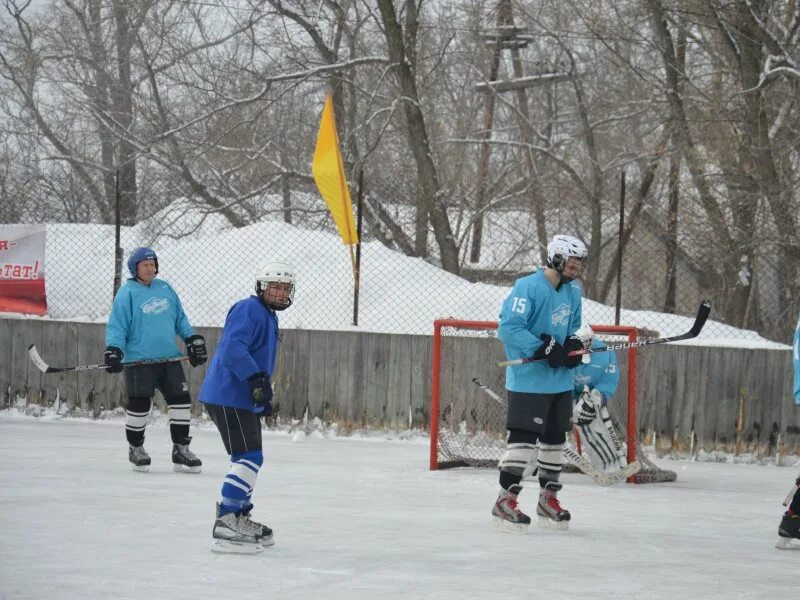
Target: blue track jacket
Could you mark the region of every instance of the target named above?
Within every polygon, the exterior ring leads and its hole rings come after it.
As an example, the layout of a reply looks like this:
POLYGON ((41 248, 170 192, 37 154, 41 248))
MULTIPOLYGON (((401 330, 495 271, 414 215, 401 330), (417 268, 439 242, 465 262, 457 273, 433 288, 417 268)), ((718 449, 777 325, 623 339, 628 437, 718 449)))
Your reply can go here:
POLYGON ((223 329, 222 336, 212 359, 199 394, 199 400, 204 403, 249 410, 253 412, 263 412, 261 406, 257 409, 253 405, 247 379, 258 372, 264 372, 272 376, 277 356, 279 341, 278 335, 279 331, 277 314, 266 306, 257 296, 253 295, 234 304, 229 311, 223 329))
MULTIPOLYGON (((591 389, 596 389, 602 393, 605 403, 615 393, 618 385, 619 375, 615 353, 611 351, 589 354, 590 364, 582 364, 576 369, 575 378, 574 396, 578 397, 584 390, 584 384, 591 389)), ((601 349, 607 347, 605 343, 595 337, 592 343, 592 349, 601 349)))
POLYGON ((123 363, 149 359, 176 358, 183 354, 179 349, 176 342, 176 334, 183 340, 195 334, 177 295, 171 286, 165 280, 153 279, 150 286, 143 285, 132 277, 120 287, 114 300, 110 317, 106 327, 105 340, 106 345, 118 347, 123 351, 123 363))
MULTIPOLYGON (((504 302, 499 316, 498 337, 503 342, 508 360, 532 356, 542 345, 540 334, 549 334, 561 344, 581 326, 582 294, 580 284, 576 281, 561 285, 558 291, 552 286, 542 269, 531 275, 518 279, 504 302)), ((550 368, 546 360, 506 367, 506 388, 511 391, 531 393, 558 393, 573 390, 575 370, 564 367, 550 368)))

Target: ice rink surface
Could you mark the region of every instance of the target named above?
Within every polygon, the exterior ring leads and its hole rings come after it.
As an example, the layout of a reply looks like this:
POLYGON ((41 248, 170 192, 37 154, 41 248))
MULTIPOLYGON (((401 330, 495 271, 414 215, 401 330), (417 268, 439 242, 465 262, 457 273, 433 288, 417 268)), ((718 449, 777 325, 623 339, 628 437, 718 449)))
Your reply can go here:
MULTIPOLYGON (((146 447, 154 462, 149 473, 134 473, 128 465, 123 421, 46 420, 0 417, 0 598, 11 599, 295 599, 387 600, 392 599, 478 600, 535 598, 596 600, 691 599, 797 599, 800 553, 774 550, 782 501, 797 474, 795 469, 753 465, 666 461, 680 478, 674 483, 600 488, 585 476, 565 473, 561 503, 573 513, 569 532, 532 528, 526 536, 495 532, 488 517, 498 489, 496 472, 488 470, 428 471, 426 440, 326 438, 264 431, 265 464, 256 486, 253 517, 274 528, 276 545, 255 556, 215 555, 208 550, 215 505, 228 462, 216 429, 206 426, 194 429, 192 448, 204 463, 202 475, 172 473, 169 432, 165 425, 148 427, 146 447)), ((535 514, 536 488, 532 481, 520 497, 522 510, 535 514)))

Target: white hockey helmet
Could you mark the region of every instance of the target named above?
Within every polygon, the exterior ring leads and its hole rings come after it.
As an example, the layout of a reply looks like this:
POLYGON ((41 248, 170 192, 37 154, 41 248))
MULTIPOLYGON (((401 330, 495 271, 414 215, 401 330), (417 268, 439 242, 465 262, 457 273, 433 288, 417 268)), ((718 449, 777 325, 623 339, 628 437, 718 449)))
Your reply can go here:
POLYGON ((593 341, 594 336, 594 332, 589 324, 583 323, 580 328, 576 331, 575 336, 579 338, 583 344, 585 349, 590 349, 593 341))
POLYGON ((570 281, 580 276, 583 270, 585 264, 588 251, 584 243, 580 240, 572 236, 560 234, 553 237, 547 247, 548 257, 548 262, 547 266, 554 269, 562 275, 562 280, 570 281), (566 277, 563 273, 568 261, 572 257, 581 259, 581 266, 575 274, 571 277, 566 277))
POLYGON ((295 287, 295 276, 293 268, 284 262, 270 262, 265 265, 256 279, 255 293, 260 296, 266 305, 274 310, 284 310, 290 306, 293 302, 295 287), (271 283, 289 284, 288 294, 282 293, 276 293, 267 289, 271 283))

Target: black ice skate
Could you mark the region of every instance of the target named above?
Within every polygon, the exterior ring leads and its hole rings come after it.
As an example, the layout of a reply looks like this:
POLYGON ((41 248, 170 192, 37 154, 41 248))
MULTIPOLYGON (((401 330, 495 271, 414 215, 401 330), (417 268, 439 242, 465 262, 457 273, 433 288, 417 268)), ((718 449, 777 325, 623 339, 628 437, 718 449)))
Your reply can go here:
POLYGON ((779 538, 775 545, 776 548, 784 550, 800 550, 800 515, 794 515, 784 514, 778 529, 779 538))
POLYGON ((492 517, 493 525, 499 530, 514 533, 526 533, 531 522, 531 518, 519 510, 517 498, 523 487, 519 485, 510 485, 507 491, 502 489, 492 510, 492 517))
POLYGON ((248 519, 243 519, 234 512, 223 512, 222 506, 218 502, 216 508, 216 518, 212 532, 212 541, 210 545, 211 552, 242 554, 255 554, 263 551, 264 547, 260 542, 258 535, 262 531, 261 527, 248 519))
POLYGON ((151 458, 144 449, 142 444, 139 446, 129 446, 129 460, 134 471, 148 472, 151 462, 151 458))
POLYGON ((202 464, 201 460, 188 448, 192 437, 185 437, 182 444, 173 444, 172 458, 173 466, 173 470, 176 472, 200 473, 202 464))
POLYGON ((562 484, 555 482, 548 482, 545 487, 541 490, 537 507, 538 523, 540 527, 563 530, 568 529, 569 523, 571 516, 569 512, 561 506, 557 498, 557 493, 562 489, 562 484))
POLYGON ((256 536, 264 547, 274 545, 273 533, 272 529, 267 526, 257 522, 251 519, 249 510, 240 512, 239 519, 249 522, 249 526, 253 527, 257 533, 256 536))

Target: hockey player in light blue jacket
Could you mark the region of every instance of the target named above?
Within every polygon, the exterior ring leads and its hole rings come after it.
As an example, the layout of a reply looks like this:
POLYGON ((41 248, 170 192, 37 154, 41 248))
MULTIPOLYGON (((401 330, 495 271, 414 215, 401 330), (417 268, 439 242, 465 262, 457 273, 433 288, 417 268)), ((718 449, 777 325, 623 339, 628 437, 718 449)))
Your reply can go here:
MULTIPOLYGON (((598 352, 585 355, 581 365, 576 369, 574 384, 574 397, 578 397, 587 390, 598 390, 600 405, 605 406, 610 398, 617 390, 619 379, 616 356, 614 352, 598 352)), ((594 350, 601 350, 608 347, 603 341, 593 335, 590 328, 587 324, 577 334, 582 339, 587 338, 584 343, 594 350)))
POLYGON ((166 281, 156 278, 159 268, 157 255, 151 248, 142 247, 134 250, 129 257, 128 266, 131 277, 118 290, 106 328, 104 361, 110 374, 124 371, 128 399, 126 410, 126 435, 129 446, 129 461, 135 471, 148 471, 152 460, 144 449, 145 431, 155 389, 161 390, 167 404, 173 448, 172 456, 173 468, 176 472, 200 473, 202 463, 189 449, 189 433, 191 401, 183 368, 178 362, 159 362, 148 364, 135 364, 139 361, 162 361, 183 356, 176 343, 176 335, 184 340, 190 363, 194 367, 206 363, 207 355, 204 337, 195 333, 174 290, 166 281))
POLYGON ((566 434, 572 427, 572 393, 576 366, 580 365, 581 356, 569 357, 568 352, 583 349, 583 343, 574 335, 581 324, 582 292, 577 280, 585 266, 587 250, 583 242, 571 236, 557 235, 549 242, 547 267, 516 281, 501 309, 498 326, 498 337, 503 342, 507 359, 534 357, 536 361, 508 367, 506 371, 506 384, 508 403, 506 426, 509 432, 506 450, 499 463, 501 490, 492 511, 493 524, 500 530, 524 533, 532 520, 518 508, 518 496, 522 489, 522 481, 537 468, 540 487, 537 511, 540 526, 567 529, 571 514, 561 506, 557 498, 566 434))
POLYGON ((619 380, 619 375, 615 353, 610 351, 602 351, 608 348, 603 341, 595 337, 589 324, 584 324, 577 334, 586 348, 599 351, 583 356, 582 364, 576 369, 575 384, 573 395, 577 401, 574 411, 574 422, 580 438, 581 448, 596 468, 607 473, 614 473, 626 466, 627 462, 606 406, 610 397, 616 392, 619 380))
MULTIPOLYGON (((778 530, 779 538, 775 546, 779 549, 789 549, 800 550, 800 476, 796 478, 794 494, 789 501, 788 508, 782 517, 778 530)), ((800 407, 800 317, 799 317, 793 341, 792 352, 792 358, 794 374, 793 387, 794 403, 800 407)))
POLYGON ((258 473, 263 463, 260 417, 272 414, 272 380, 279 344, 278 312, 287 309, 293 303, 295 280, 293 269, 285 263, 274 262, 267 264, 256 280, 256 294, 236 303, 228 312, 221 337, 200 393, 200 398, 218 429, 231 460, 229 472, 224 478, 212 533, 211 550, 220 553, 257 553, 274 543, 272 529, 249 518, 254 505, 251 500, 258 473))

